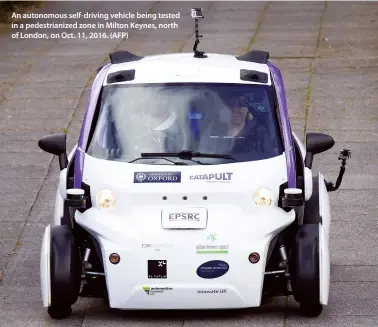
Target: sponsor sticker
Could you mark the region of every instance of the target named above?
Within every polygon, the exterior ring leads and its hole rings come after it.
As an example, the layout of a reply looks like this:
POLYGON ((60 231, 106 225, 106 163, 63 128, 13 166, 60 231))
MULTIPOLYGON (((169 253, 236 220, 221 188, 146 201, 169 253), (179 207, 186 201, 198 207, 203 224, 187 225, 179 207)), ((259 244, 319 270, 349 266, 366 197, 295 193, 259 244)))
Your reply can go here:
POLYGON ((185 208, 169 211, 162 210, 162 227, 165 229, 202 229, 206 228, 207 224, 207 212, 206 208, 192 207, 194 208, 187 208, 183 207, 185 208))
POLYGON ((167 277, 167 260, 148 260, 148 278, 151 279, 166 279, 167 277))
POLYGON ((223 243, 218 244, 218 235, 216 234, 209 234, 206 238, 207 242, 203 244, 200 244, 196 245, 196 253, 199 254, 217 254, 215 253, 222 254, 226 254, 228 253, 229 245, 227 244, 221 244, 223 243))
POLYGON ((227 293, 227 289, 201 289, 196 291, 198 292, 196 293, 201 294, 225 294, 227 293))
POLYGON ((181 220, 196 221, 201 221, 201 214, 199 213, 169 213, 169 221, 177 221, 181 220))
POLYGON ((181 172, 134 172, 134 183, 181 183, 181 172))
POLYGON ((147 295, 152 296, 156 294, 159 294, 174 290, 172 289, 174 288, 166 287, 157 287, 143 286, 142 288, 147 295))
POLYGON ((144 243, 143 245, 142 243, 142 248, 146 249, 150 249, 154 250, 159 251, 162 249, 168 249, 173 248, 173 245, 168 243, 157 243, 159 244, 144 243))
POLYGON ((229 270, 229 266, 227 262, 219 260, 212 260, 214 261, 209 261, 204 263, 197 268, 197 274, 200 278, 209 279, 213 279, 218 278, 226 274, 229 270))
POLYGON ((198 180, 205 181, 211 183, 215 183, 219 182, 224 183, 230 183, 232 179, 233 173, 231 172, 225 172, 221 173, 213 173, 197 175, 192 175, 188 178, 191 180, 198 180))

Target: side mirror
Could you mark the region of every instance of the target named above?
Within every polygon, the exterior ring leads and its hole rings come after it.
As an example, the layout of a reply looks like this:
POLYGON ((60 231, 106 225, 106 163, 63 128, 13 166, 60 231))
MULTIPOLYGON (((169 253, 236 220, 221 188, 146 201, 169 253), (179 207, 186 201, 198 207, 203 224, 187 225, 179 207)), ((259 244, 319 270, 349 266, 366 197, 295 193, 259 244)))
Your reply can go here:
POLYGON ((60 169, 62 170, 68 166, 68 160, 66 150, 66 134, 51 134, 53 135, 49 135, 45 136, 39 140, 38 145, 42 150, 48 153, 55 155, 59 157, 59 161, 60 169))
POLYGON ((307 152, 305 160, 305 167, 306 167, 310 169, 312 168, 313 158, 314 155, 320 153, 324 152, 330 149, 334 146, 335 142, 333 138, 330 136, 326 134, 320 133, 307 133, 306 136, 306 152, 307 152))

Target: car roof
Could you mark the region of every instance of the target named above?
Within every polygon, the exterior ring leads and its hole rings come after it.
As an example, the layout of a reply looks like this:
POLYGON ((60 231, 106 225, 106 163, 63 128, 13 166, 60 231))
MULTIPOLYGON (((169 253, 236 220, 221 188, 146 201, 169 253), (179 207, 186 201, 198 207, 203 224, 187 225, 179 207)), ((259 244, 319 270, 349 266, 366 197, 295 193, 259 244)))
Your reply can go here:
POLYGON ((114 84, 158 83, 231 83, 271 85, 271 80, 270 71, 266 61, 253 59, 244 57, 236 57, 231 55, 223 54, 206 53, 206 58, 197 58, 191 53, 183 53, 165 54, 140 57, 134 55, 126 51, 123 51, 127 54, 123 60, 122 55, 116 59, 110 55, 112 63, 109 67, 103 85, 114 84), (118 81, 113 78, 118 73, 125 76, 118 81), (262 78, 259 79, 247 77, 256 73, 262 78), (247 74, 245 78, 241 79, 241 74, 247 74))

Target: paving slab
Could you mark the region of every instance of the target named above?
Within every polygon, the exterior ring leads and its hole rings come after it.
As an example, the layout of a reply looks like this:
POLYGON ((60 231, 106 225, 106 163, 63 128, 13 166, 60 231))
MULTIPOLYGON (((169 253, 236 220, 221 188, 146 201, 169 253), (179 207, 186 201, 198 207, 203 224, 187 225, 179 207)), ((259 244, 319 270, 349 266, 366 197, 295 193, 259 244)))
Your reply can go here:
MULTIPOLYGON (((6 166, 1 166, 1 177, 4 179, 42 179, 45 177, 48 170, 48 166, 40 165, 4 165, 6 166)), ((33 151, 33 148, 29 149, 33 151)), ((1 148, 1 143, 0 146, 1 148)))
MULTIPOLYGON (((45 99, 41 100, 36 98, 33 99, 29 98, 22 99, 8 99, 4 100, 1 104, 2 111, 3 113, 7 111, 14 110, 18 110, 20 113, 41 110, 43 111, 48 110, 64 111, 68 109, 74 109, 78 103, 78 99, 67 98, 53 99, 45 99)), ((38 112, 38 116, 40 115, 38 112)))
MULTIPOLYGON (((376 316, 376 309, 378 302, 375 296, 377 283, 373 282, 331 282, 329 305, 325 307, 321 316, 312 320, 313 319, 307 319, 309 323, 316 323, 321 321, 331 323, 336 317, 334 316, 346 316, 357 319, 354 321, 362 321, 363 316, 376 316)), ((288 315, 287 322, 293 321, 293 327, 295 322, 303 323, 303 318, 298 317, 296 310, 298 309, 298 305, 290 295, 288 302, 288 315)), ((359 323, 357 325, 361 326, 359 323)))
POLYGON ((333 201, 333 196, 332 199, 332 221, 343 221, 346 223, 353 221, 358 222, 362 224, 368 220, 378 220, 378 215, 377 217, 375 208, 358 204, 351 206, 346 207, 340 206, 337 202, 333 201))
POLYGON ((365 220, 363 224, 359 221, 348 221, 347 225, 344 221, 333 221, 332 223, 330 235, 330 248, 331 264, 336 265, 378 265, 378 253, 374 250, 378 241, 378 220, 365 220))
POLYGON ((53 87, 48 83, 44 84, 33 84, 19 85, 12 87, 9 91, 6 96, 7 99, 28 99, 35 98, 42 99, 46 98, 50 99, 61 98, 71 98, 76 99, 81 95, 82 89, 78 87, 73 86, 71 87, 67 86, 53 87))
POLYGON ((31 271, 36 271, 39 269, 40 255, 40 248, 46 224, 44 223, 29 222, 27 223, 23 223, 23 239, 17 243, 17 246, 14 252, 10 258, 4 278, 7 287, 31 287, 36 288, 40 286, 40 278, 39 274, 30 274, 31 271))
POLYGON ((20 234, 21 230, 23 226, 23 222, 9 221, 0 221, 0 239, 17 238, 20 234))
POLYGON ((262 307, 243 310, 233 312, 225 312, 221 314, 214 312, 212 314, 206 313, 198 313, 186 318, 184 326, 187 327, 221 326, 250 327, 265 326, 272 327, 277 326, 282 326, 283 323, 284 313, 286 306, 286 301, 284 297, 278 297, 280 298, 269 299, 262 307))
MULTIPOLYGON (((359 117, 355 110, 351 109, 357 117, 354 119, 348 118, 344 118, 324 119, 323 115, 309 113, 309 120, 307 126, 308 130, 326 130, 333 134, 333 131, 337 131, 339 132, 344 131, 345 135, 352 131, 369 131, 374 132, 378 131, 378 119, 374 119, 358 118, 359 117)), ((344 112, 347 110, 344 108, 340 108, 339 111, 344 112)), ((378 142, 378 139, 375 140, 378 142)), ((345 143, 346 141, 342 141, 345 143)))
POLYGON ((314 319, 303 318, 293 315, 288 318, 286 322, 285 326, 290 327, 332 327, 337 326, 350 327, 361 326, 372 327, 376 326, 376 321, 378 316, 354 316, 350 315, 344 316, 328 315, 324 316, 314 319))
POLYGON ((3 282, 5 271, 5 269, 9 260, 10 256, 11 256, 16 245, 17 239, 18 238, 0 238, 0 290, 3 283, 3 282))
POLYGON ((342 265, 338 266, 335 265, 331 266, 331 282, 378 282, 378 267, 372 263, 371 265, 358 265, 346 266, 342 265))
POLYGON ((54 320, 50 318, 45 310, 41 308, 40 297, 40 287, 24 287, 18 286, 10 287, 2 286, 0 289, 2 295, 0 298, 0 307, 2 318, 0 322, 0 326, 5 327, 12 326, 16 327, 21 326, 81 326, 87 305, 87 301, 84 299, 77 302, 73 308, 73 315, 64 320, 54 320))

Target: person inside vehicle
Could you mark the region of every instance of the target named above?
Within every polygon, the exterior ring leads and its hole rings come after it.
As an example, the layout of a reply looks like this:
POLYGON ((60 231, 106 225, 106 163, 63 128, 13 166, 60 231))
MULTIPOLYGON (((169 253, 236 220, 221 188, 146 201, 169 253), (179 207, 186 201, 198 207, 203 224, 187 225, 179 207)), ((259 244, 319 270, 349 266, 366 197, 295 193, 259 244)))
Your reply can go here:
MULTIPOLYGON (((224 127, 217 127, 215 132, 209 137, 213 140, 211 143, 211 147, 219 153, 233 153, 262 152, 269 151, 269 139, 266 127, 257 119, 257 113, 254 114, 252 107, 247 102, 244 96, 233 96, 228 103, 228 108, 230 111, 230 117, 227 123, 222 125, 224 127)), ((257 97, 255 97, 255 101, 262 100, 257 97)))

